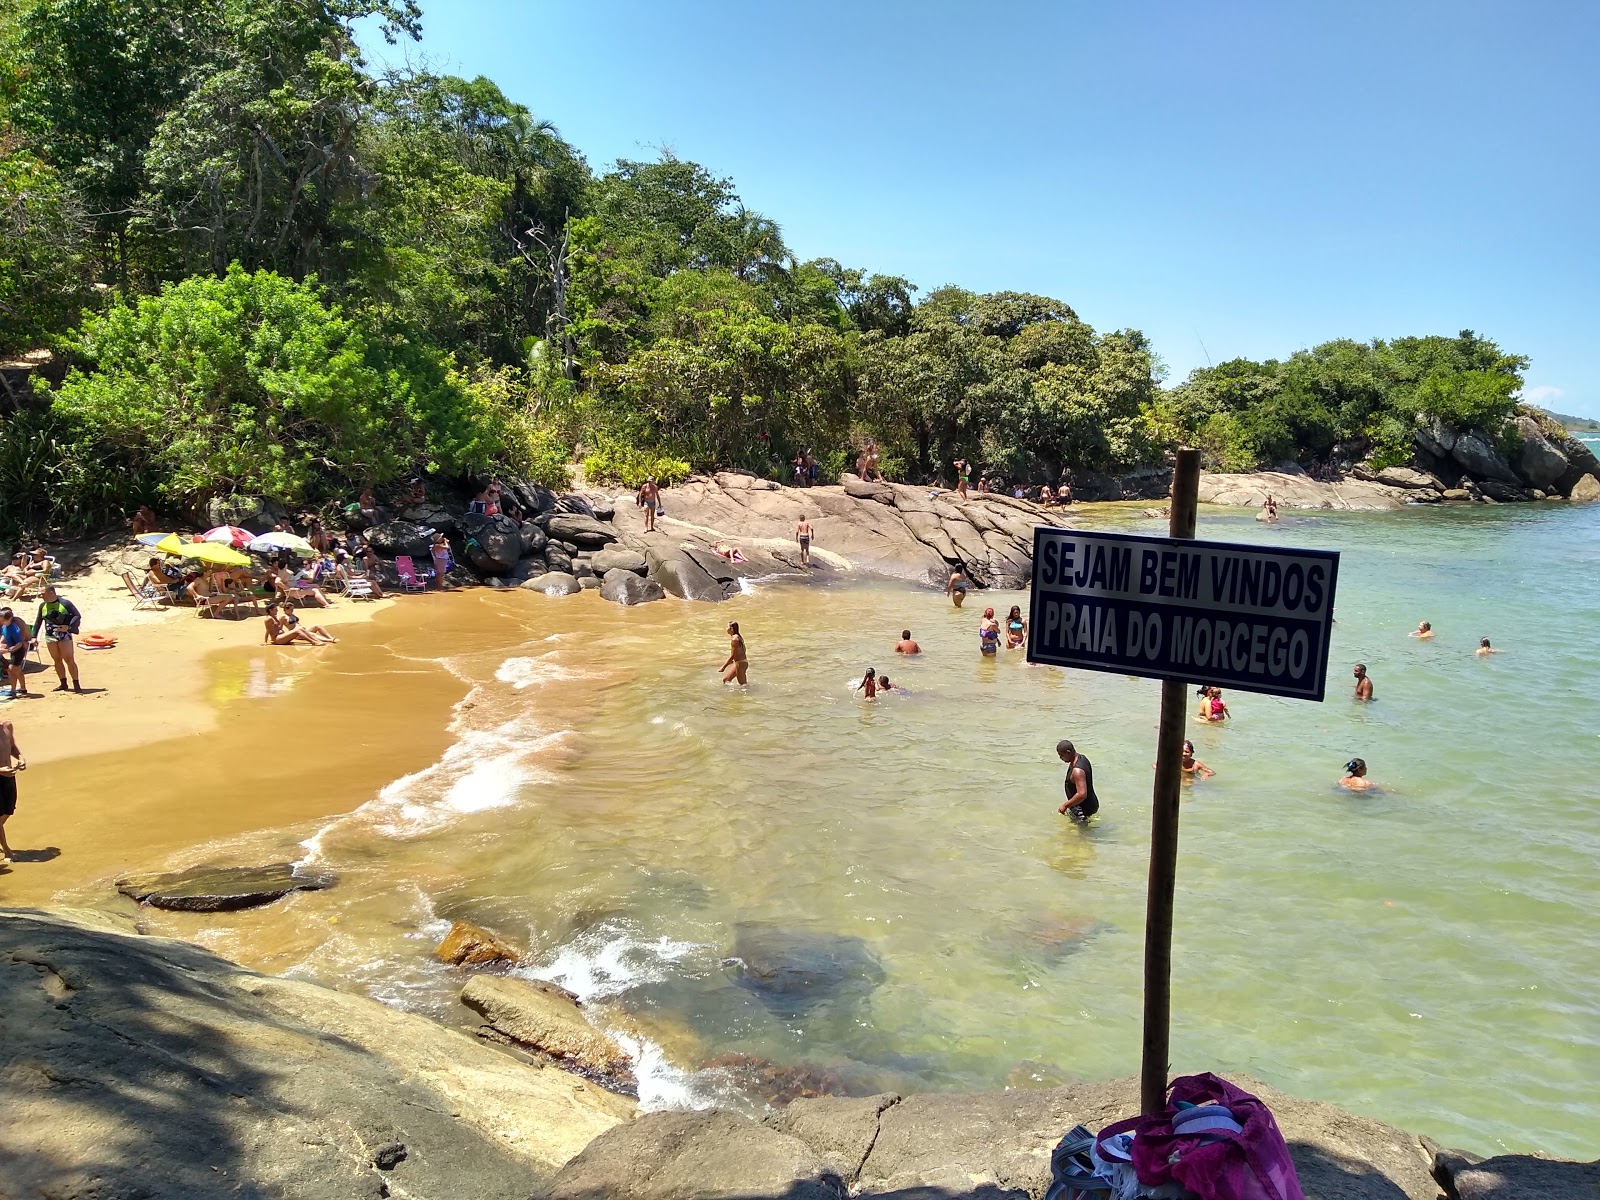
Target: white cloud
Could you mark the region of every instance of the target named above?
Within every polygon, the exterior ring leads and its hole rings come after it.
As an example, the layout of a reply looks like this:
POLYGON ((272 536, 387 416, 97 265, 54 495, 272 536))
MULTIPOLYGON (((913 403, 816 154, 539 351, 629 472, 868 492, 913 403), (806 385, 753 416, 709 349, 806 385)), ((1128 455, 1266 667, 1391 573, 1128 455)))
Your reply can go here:
POLYGON ((1524 402, 1537 405, 1542 405, 1558 400, 1565 395, 1564 389, 1547 385, 1543 385, 1526 389, 1520 395, 1524 402))

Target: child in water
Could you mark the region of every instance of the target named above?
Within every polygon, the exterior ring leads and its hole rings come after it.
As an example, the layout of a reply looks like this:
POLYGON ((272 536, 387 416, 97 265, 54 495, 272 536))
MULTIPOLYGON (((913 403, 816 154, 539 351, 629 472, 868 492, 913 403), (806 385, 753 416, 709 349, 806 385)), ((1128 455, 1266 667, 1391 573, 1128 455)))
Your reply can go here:
POLYGON ((1338 781, 1340 786, 1352 791, 1363 792, 1376 789, 1377 785, 1367 777, 1367 766, 1363 758, 1353 758, 1346 765, 1346 775, 1338 781))
POLYGON ((1213 686, 1202 686, 1196 693, 1202 698, 1197 713, 1198 719, 1209 722, 1219 723, 1229 718, 1231 714, 1222 698, 1221 689, 1213 686))
POLYGON ((876 680, 876 672, 874 668, 868 668, 860 683, 856 687, 855 691, 863 691, 867 699, 874 698, 879 686, 876 680))
MULTIPOLYGON (((1214 771, 1196 758, 1192 741, 1186 739, 1182 745, 1182 756, 1180 762, 1180 768, 1185 781, 1210 778, 1215 775, 1214 771)), ((1152 764, 1153 768, 1158 764, 1152 764)))

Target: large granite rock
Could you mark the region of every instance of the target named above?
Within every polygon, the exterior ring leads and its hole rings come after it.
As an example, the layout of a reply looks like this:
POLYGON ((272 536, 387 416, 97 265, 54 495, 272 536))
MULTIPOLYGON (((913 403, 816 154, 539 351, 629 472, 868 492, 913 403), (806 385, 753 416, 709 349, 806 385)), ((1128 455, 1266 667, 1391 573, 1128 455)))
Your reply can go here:
POLYGON ((1586 1163, 1563 1161, 1528 1155, 1505 1155, 1483 1160, 1453 1151, 1439 1150, 1435 1153, 1433 1175, 1450 1200, 1595 1200, 1600 1197, 1600 1161, 1586 1163))
POLYGON ((0 1121, 0 1194, 74 1200, 233 1196, 275 1200, 344 1200, 393 1194, 423 1200, 517 1200, 540 1188, 593 1137, 633 1115, 634 1105, 562 1070, 539 1070, 424 1018, 302 980, 264 977, 183 942, 141 936, 91 915, 0 910, 0 1121))
POLYGON ((1430 422, 1419 426, 1415 431, 1414 440, 1423 451, 1437 458, 1450 459, 1459 435, 1441 420, 1434 417, 1430 422))
POLYGON ((594 553, 590 559, 590 564, 595 573, 603 576, 610 571, 619 569, 645 575, 648 568, 645 556, 636 550, 616 545, 611 545, 594 553))
MULTIPOLYGON (((798 1100, 766 1119, 763 1134, 735 1124, 726 1113, 656 1113, 603 1135, 559 1175, 549 1194, 571 1200, 618 1196, 647 1200, 705 1195, 767 1200, 804 1195, 892 1196, 906 1200, 1040 1200, 1050 1184, 1049 1153, 1062 1134, 1080 1122, 1095 1130, 1137 1111, 1137 1087, 1129 1081, 983 1093, 798 1100), (734 1173, 741 1158, 760 1164, 740 1185, 734 1173)), ((1269 1104, 1289 1146, 1307 1200, 1438 1200, 1431 1153, 1412 1135, 1324 1104, 1299 1100, 1243 1078, 1239 1081, 1269 1104)), ((1563 1177, 1580 1185, 1586 1178, 1579 1168, 1563 1177)), ((1485 1192, 1470 1200, 1501 1200, 1485 1192)))
POLYGON ((1451 452, 1453 459, 1467 472, 1478 480, 1494 480, 1513 485, 1520 484, 1517 475, 1498 448, 1484 432, 1473 430, 1458 436, 1451 452))
POLYGON ((490 931, 469 922, 457 920, 435 951, 435 958, 448 965, 461 966, 479 966, 515 964, 524 957, 520 951, 490 931))
POLYGON ((628 606, 664 599, 665 591, 657 580, 644 577, 629 570, 614 568, 605 573, 599 584, 601 598, 628 606))
POLYGON ((650 576, 658 582, 666 592, 681 599, 716 602, 728 598, 728 593, 721 582, 709 575, 697 561, 682 549, 666 545, 651 545, 646 554, 650 576))
POLYGON ((545 527, 551 539, 562 541, 569 541, 584 547, 598 547, 617 540, 616 531, 609 525, 590 515, 558 512, 547 521, 545 527))
POLYGON ((559 571, 550 571, 526 580, 518 586, 525 590, 536 591, 551 596, 565 596, 575 594, 581 590, 580 582, 572 575, 559 571))
POLYGON ((506 515, 464 514, 458 521, 459 530, 464 540, 464 554, 475 570, 484 575, 502 575, 510 571, 524 554, 524 541, 521 526, 506 515))
POLYGON ((1116 478, 1102 472, 1083 470, 1070 471, 1070 481, 1073 500, 1080 502, 1114 501, 1123 499, 1122 487, 1116 478))
POLYGON ((206 502, 204 515, 209 527, 232 524, 258 534, 270 533, 278 522, 289 520, 289 513, 277 501, 259 496, 232 495, 223 497, 214 497, 206 502))
POLYGON ((213 912, 235 911, 265 905, 299 890, 321 890, 335 885, 336 877, 330 873, 311 870, 297 870, 292 863, 278 863, 255 867, 225 866, 202 866, 178 872, 128 876, 117 881, 117 891, 141 903, 172 911, 213 912))
POLYGON ((1560 436, 1554 439, 1569 462, 1568 469, 1552 484, 1552 489, 1562 495, 1568 495, 1585 474, 1600 477, 1600 461, 1587 443, 1561 430, 1560 436))
POLYGON ((1593 474, 1588 474, 1581 477, 1571 488, 1568 494, 1568 499, 1574 502, 1591 502, 1600 501, 1600 479, 1593 474))
POLYGON ((886 504, 893 504, 894 491, 883 482, 873 482, 865 481, 852 474, 841 476, 840 485, 845 494, 854 498, 871 500, 886 504))
POLYGON ((366 532, 366 539, 378 556, 391 559, 401 555, 408 555, 424 563, 429 559, 433 528, 408 520, 393 520, 374 526, 366 532))
POLYGON ((1260 507, 1269 493, 1282 509, 1368 511, 1384 511, 1402 508, 1416 500, 1411 489, 1392 487, 1379 483, 1354 479, 1333 483, 1318 482, 1305 476, 1276 472, 1259 472, 1240 474, 1201 474, 1198 491, 1200 503, 1260 507))
POLYGON ((1520 417, 1516 423, 1520 439, 1512 465, 1522 480, 1531 487, 1542 489, 1550 487, 1565 474, 1570 465, 1565 454, 1542 433, 1536 421, 1528 417, 1520 417))
POLYGON ((482 1016, 490 1028, 517 1043, 596 1077, 611 1086, 634 1086, 633 1065, 621 1046, 586 1021, 575 998, 556 985, 506 976, 480 975, 470 979, 460 995, 461 1002, 482 1016))
POLYGON ((555 542, 549 542, 544 549, 543 555, 550 571, 576 575, 576 562, 571 552, 564 546, 555 542))
POLYGON ((1372 476, 1375 481, 1389 486, 1415 490, 1429 490, 1439 492, 1444 491, 1444 485, 1439 478, 1428 472, 1409 467, 1399 466, 1391 466, 1378 471, 1372 476))
POLYGON ((524 520, 519 528, 519 532, 521 543, 521 553, 523 557, 541 553, 546 547, 549 540, 547 532, 532 520, 524 520))

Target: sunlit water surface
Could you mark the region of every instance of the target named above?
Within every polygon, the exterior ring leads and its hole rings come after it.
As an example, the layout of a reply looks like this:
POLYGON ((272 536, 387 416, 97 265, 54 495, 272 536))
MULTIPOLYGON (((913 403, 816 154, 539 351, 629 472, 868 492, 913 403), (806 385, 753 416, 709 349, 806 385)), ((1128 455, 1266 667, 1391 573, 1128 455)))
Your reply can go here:
MULTIPOLYGON (((847 1089, 972 1087, 1126 1075, 1137 1070, 1145 877, 1158 684, 1027 665, 1019 652, 981 661, 974 629, 985 603, 1024 602, 1018 593, 980 593, 959 613, 938 593, 880 581, 807 587, 765 584, 723 606, 662 603, 625 611, 589 595, 560 601, 520 593, 431 599, 427 621, 390 634, 390 651, 441 662, 471 689, 455 715, 457 743, 435 767, 392 783, 353 815, 288 834, 343 877, 335 890, 183 929, 218 946, 455 1020, 458 977, 428 957, 449 919, 472 918, 529 944, 540 975, 571 987, 639 1048, 647 1104, 725 1103, 749 1076, 705 1063, 733 1054, 812 1069, 847 1089), (778 997, 747 987, 736 943, 744 936, 814 934, 847 964, 846 978, 778 997), (1086 831, 1057 816, 1063 773, 1052 747, 1067 735, 1093 758, 1104 811, 1086 831), (726 620, 742 621, 753 663, 746 692, 718 683, 726 620), (868 665, 908 690, 869 704, 851 693, 868 665), (928 653, 908 662, 890 651, 906 625, 928 653)), ((1600 1114, 1600 884, 1600 717, 1600 507, 1532 506, 1291 519, 1270 530, 1237 513, 1205 513, 1200 536, 1342 550, 1330 698, 1321 705, 1230 693, 1233 722, 1190 731, 1216 778, 1185 788, 1175 937, 1174 1066, 1242 1072, 1484 1152, 1532 1148, 1593 1157, 1600 1114), (1384 791, 1357 798, 1335 787, 1343 762, 1362 755, 1384 791), (1363 708, 1349 699, 1349 665, 1369 663, 1378 701, 1363 708), (1424 617, 1439 631, 1428 643, 1405 636, 1424 617), (1505 653, 1474 657, 1480 635, 1505 653)), ((1153 533, 1159 525, 1126 512, 1101 519, 1153 533)), ((418 682, 397 675, 396 704, 418 682)))

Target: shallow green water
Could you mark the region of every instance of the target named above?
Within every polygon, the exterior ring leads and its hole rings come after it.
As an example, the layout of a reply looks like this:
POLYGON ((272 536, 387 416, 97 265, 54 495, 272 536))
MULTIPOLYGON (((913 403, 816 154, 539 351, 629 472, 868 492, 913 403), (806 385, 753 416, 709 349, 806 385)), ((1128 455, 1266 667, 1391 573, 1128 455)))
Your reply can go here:
MULTIPOLYGON (((473 689, 456 718, 461 741, 438 767, 393 784, 364 808, 315 832, 308 852, 343 872, 343 885, 215 937, 264 937, 260 920, 294 921, 298 970, 365 987, 389 1001, 445 1013, 456 982, 426 956, 445 919, 466 916, 530 940, 538 969, 593 1000, 607 1022, 645 1030, 645 1097, 654 1104, 724 1099, 737 1079, 699 1064, 729 1052, 833 1070, 846 1086, 947 1088, 1134 1073, 1138 1060, 1143 907, 1157 683, 1025 665, 1020 652, 980 661, 974 629, 985 603, 1026 597, 982 592, 959 614, 939 594, 882 582, 831 587, 762 586, 722 607, 660 604, 624 612, 593 597, 484 596, 437 608, 427 633, 392 634, 397 652, 446 660, 473 689), (740 972, 739 923, 828 937, 853 965, 851 978, 810 998, 761 996, 740 972), (1104 811, 1086 832, 1059 818, 1062 735, 1093 757, 1104 811), (743 623, 753 664, 746 693, 717 683, 727 619, 743 623), (867 665, 888 671, 910 692, 867 703, 849 691, 867 665), (907 625, 928 653, 902 662, 889 651, 907 625)), ((1190 732, 1216 778, 1185 788, 1177 906, 1173 1040, 1175 1068, 1242 1072, 1481 1151, 1534 1148, 1593 1157, 1600 1114, 1600 891, 1594 872, 1600 849, 1600 507, 1531 506, 1290 519, 1270 530, 1239 514, 1206 512, 1199 536, 1343 550, 1330 700, 1319 705, 1229 693, 1234 722, 1190 732), (1362 755, 1384 792, 1355 798, 1333 785, 1348 757, 1362 755), (1378 702, 1362 708, 1348 699, 1349 664, 1369 663, 1378 702), (1439 631, 1431 643, 1405 636, 1424 617, 1439 631), (1479 660, 1471 651, 1485 634, 1505 653, 1479 660)))

